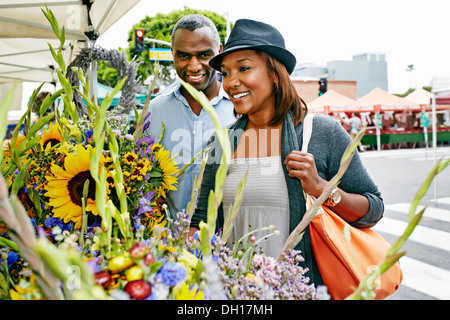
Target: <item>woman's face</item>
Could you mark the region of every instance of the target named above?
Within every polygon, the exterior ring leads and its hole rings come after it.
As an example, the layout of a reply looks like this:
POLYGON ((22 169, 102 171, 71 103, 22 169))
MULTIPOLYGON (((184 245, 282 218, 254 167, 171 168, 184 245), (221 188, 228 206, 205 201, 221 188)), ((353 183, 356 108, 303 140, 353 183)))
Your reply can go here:
POLYGON ((268 118, 269 123, 275 110, 275 97, 273 92, 274 82, 273 78, 269 73, 264 56, 259 54, 253 50, 244 50, 227 54, 223 59, 221 67, 223 78, 223 86, 233 103, 237 114, 246 114, 250 117, 268 118))

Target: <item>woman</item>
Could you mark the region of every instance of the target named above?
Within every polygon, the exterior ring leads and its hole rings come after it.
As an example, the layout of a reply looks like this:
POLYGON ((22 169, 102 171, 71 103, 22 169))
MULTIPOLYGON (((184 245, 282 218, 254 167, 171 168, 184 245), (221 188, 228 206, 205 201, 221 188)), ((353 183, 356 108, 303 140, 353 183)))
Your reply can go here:
MULTIPOLYGON (((302 122, 307 112, 307 106, 298 95, 289 77, 295 67, 296 59, 285 47, 283 36, 273 27, 261 22, 243 19, 236 22, 222 53, 210 60, 210 66, 222 72, 224 89, 234 104, 235 112, 241 116, 237 122, 229 127, 233 157, 224 186, 223 201, 218 211, 217 229, 221 228, 229 205, 233 201, 237 186, 245 171, 249 169, 244 196, 229 243, 238 239, 250 229, 254 230, 274 224, 281 234, 277 237, 271 237, 262 248, 267 255, 278 256, 288 235, 298 224, 306 211, 303 191, 317 197, 322 193, 326 184, 338 171, 341 157, 352 139, 339 123, 330 117, 316 114, 313 123, 313 132, 307 153, 300 152, 302 144, 302 122)), ((345 220, 357 227, 371 227, 382 217, 384 206, 380 193, 356 154, 337 188, 332 193, 325 204, 332 207, 345 220)), ((191 232, 198 229, 199 221, 206 220, 208 196, 215 184, 215 176, 219 163, 208 163, 205 169, 197 207, 191 221, 191 232)), ((301 264, 310 270, 309 276, 316 285, 323 283, 314 259, 308 229, 296 249, 301 251, 305 261, 301 264)), ((214 150, 221 150, 216 139, 212 144, 214 150)))

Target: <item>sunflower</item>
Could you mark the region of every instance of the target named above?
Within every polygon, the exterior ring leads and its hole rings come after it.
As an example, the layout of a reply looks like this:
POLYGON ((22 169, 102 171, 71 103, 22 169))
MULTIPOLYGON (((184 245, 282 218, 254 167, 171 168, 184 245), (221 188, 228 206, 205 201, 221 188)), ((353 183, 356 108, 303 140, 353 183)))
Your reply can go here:
POLYGON ((48 129, 43 131, 44 132, 41 137, 40 142, 43 149, 43 150, 47 150, 47 148, 50 148, 63 141, 62 135, 61 134, 62 130, 58 123, 54 125, 50 122, 48 129))
MULTIPOLYGON (((51 166, 51 174, 46 176, 47 183, 46 188, 46 196, 50 198, 48 204, 52 207, 53 215, 67 222, 71 221, 75 223, 75 229, 81 228, 82 208, 82 197, 85 180, 89 180, 89 189, 87 197, 87 201, 85 209, 93 214, 98 215, 99 213, 96 207, 95 196, 95 181, 92 177, 90 171, 90 159, 91 145, 86 148, 78 144, 75 154, 68 153, 64 161, 64 168, 53 163, 51 166)), ((102 155, 99 165, 103 167, 104 159, 102 155)))
POLYGON ((156 162, 159 164, 159 168, 162 172, 162 179, 161 184, 156 188, 159 195, 165 197, 166 193, 172 190, 177 190, 176 186, 177 182, 177 177, 175 176, 179 171, 177 166, 174 161, 170 157, 170 152, 159 145, 154 149, 156 162))
MULTIPOLYGON (((6 157, 10 157, 10 150, 11 140, 4 140, 3 144, 4 156, 6 157)), ((13 149, 15 150, 23 140, 25 140, 26 137, 22 135, 18 135, 13 149)), ((31 151, 26 151, 29 152, 31 151)))

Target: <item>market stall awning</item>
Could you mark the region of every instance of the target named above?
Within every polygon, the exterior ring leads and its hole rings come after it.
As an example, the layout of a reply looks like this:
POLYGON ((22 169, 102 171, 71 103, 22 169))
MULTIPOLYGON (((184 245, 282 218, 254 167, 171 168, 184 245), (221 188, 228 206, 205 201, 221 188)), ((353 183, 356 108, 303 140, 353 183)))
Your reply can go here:
POLYGON ((31 82, 56 82, 55 64, 48 47, 48 43, 57 48, 59 44, 50 25, 41 10, 47 6, 54 14, 60 26, 65 28, 66 42, 64 50, 64 56, 67 63, 71 61, 80 48, 89 45, 90 41, 101 35, 126 13, 140 1, 138 0, 123 1, 115 0, 48 0, 44 1, 32 0, 0 0, 0 82, 26 81, 31 82))
POLYGON ((331 89, 324 93, 323 95, 308 103, 308 110, 313 113, 319 113, 342 112, 347 112, 360 111, 358 107, 355 99, 352 99, 335 91, 331 89))
POLYGON ((405 110, 412 111, 420 111, 421 107, 419 103, 405 99, 389 93, 382 89, 377 87, 370 92, 364 96, 357 100, 357 104, 361 106, 364 111, 370 111, 374 112, 379 111, 401 111, 405 110))
POLYGON ((431 104, 432 94, 431 92, 427 91, 422 88, 415 90, 404 98, 408 100, 417 103, 421 105, 427 105, 431 104))
POLYGON ((450 95, 446 95, 444 96, 436 97, 436 105, 446 105, 450 106, 450 95))
MULTIPOLYGON (((428 111, 432 109, 432 98, 433 94, 431 92, 427 91, 422 88, 417 89, 404 98, 414 102, 419 103, 422 107, 422 109, 428 111)), ((450 109, 450 95, 445 98, 445 96, 436 98, 436 110, 446 110, 450 109)))

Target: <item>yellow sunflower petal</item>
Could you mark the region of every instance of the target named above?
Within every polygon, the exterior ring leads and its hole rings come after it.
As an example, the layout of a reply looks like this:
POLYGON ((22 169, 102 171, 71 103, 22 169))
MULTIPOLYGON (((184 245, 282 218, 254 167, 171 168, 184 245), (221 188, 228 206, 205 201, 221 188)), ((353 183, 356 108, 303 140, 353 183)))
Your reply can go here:
POLYGON ((96 203, 95 201, 89 198, 88 199, 87 204, 85 208, 86 211, 89 211, 93 213, 91 214, 98 215, 100 214, 97 208, 96 203))

